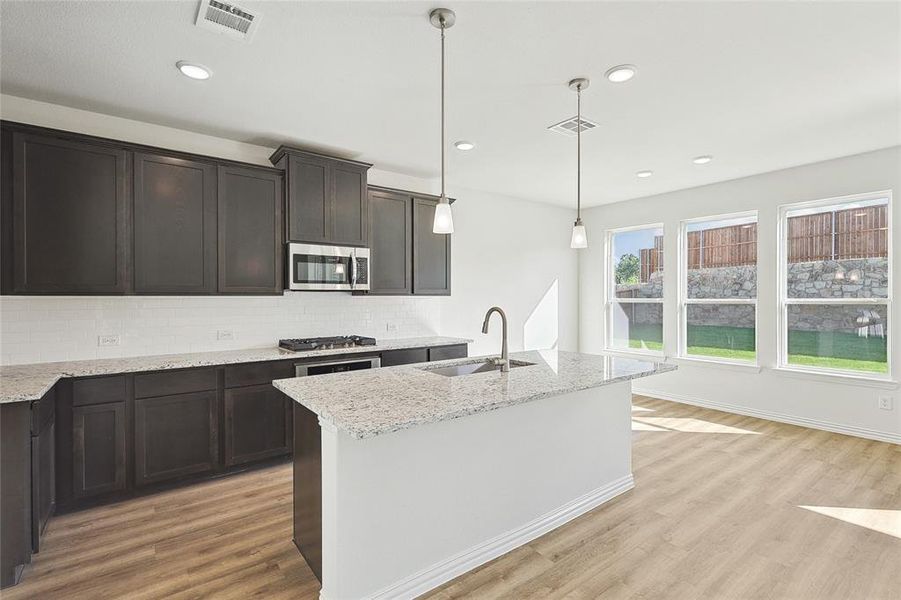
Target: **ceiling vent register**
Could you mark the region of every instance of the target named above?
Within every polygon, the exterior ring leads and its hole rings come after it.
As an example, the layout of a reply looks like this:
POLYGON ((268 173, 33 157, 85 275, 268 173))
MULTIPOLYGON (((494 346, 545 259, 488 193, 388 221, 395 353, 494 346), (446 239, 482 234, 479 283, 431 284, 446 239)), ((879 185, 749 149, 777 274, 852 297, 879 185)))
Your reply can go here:
POLYGON ((581 131, 584 133, 598 127, 598 124, 583 117, 580 121, 576 115, 572 117, 548 127, 548 130, 564 134, 570 136, 575 136, 580 122, 581 124, 581 131))
POLYGON ((201 0, 196 20, 196 26, 226 35, 233 38, 249 42, 258 27, 261 16, 260 12, 252 12, 236 5, 216 0, 201 0))

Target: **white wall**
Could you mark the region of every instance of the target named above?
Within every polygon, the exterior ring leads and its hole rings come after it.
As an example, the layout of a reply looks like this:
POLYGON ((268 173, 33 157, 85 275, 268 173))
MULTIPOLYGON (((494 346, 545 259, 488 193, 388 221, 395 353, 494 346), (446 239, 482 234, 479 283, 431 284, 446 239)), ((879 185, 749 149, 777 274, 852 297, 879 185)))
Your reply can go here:
MULTIPOLYGON (((357 297, 344 293, 287 293, 282 297, 94 297, 0 297, 0 364, 229 349, 272 345, 280 337, 354 333, 384 338, 438 334, 475 338, 472 355, 499 352, 500 324, 494 322, 488 336, 479 333, 483 315, 493 303, 504 307, 510 318, 510 350, 523 349, 523 330, 528 322, 530 348, 549 347, 555 339, 559 348, 577 349, 578 256, 567 247, 572 210, 449 186, 449 193, 456 198, 451 297, 357 297), (97 335, 120 334, 121 346, 98 348, 97 335), (217 340, 218 330, 233 330, 234 341, 217 340), (556 280, 556 298, 546 292, 556 280)), ((3 119, 265 165, 274 149, 232 141, 186 131, 0 94, 0 115, 3 119)), ((372 168, 369 183, 435 194, 437 182, 372 168)))
MULTIPOLYGON (((738 367, 709 366, 681 363, 679 371, 636 382, 636 392, 717 406, 729 410, 901 442, 901 396, 896 385, 869 386, 859 382, 820 376, 798 375, 775 370, 777 330, 777 238, 778 206, 785 204, 881 190, 895 190, 892 225, 895 240, 893 297, 901 298, 901 278, 898 236, 901 232, 901 147, 888 149, 645 198, 602 206, 585 211, 583 216, 591 240, 601 242, 607 229, 661 222, 665 224, 664 339, 666 356, 673 357, 677 351, 678 274, 676 270, 679 223, 684 219, 751 210, 758 210, 758 354, 761 371, 738 367), (894 411, 878 410, 877 401, 880 396, 894 397, 894 411)), ((580 258, 580 349, 589 353, 602 350, 605 336, 602 301, 603 243, 594 243, 580 258)), ((896 325, 901 319, 901 302, 895 302, 889 320, 893 381, 901 377, 901 331, 896 325)))

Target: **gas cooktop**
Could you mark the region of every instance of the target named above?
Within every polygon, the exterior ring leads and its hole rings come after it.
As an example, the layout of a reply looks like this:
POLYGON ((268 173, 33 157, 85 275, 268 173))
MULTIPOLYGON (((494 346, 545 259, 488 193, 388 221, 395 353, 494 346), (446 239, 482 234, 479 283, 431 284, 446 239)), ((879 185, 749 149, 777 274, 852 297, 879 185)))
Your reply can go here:
POLYGON ((376 344, 376 338, 353 335, 348 336, 320 337, 303 339, 297 338, 280 340, 278 345, 282 348, 293 351, 302 351, 326 349, 341 348, 346 348, 358 346, 371 346, 376 344))

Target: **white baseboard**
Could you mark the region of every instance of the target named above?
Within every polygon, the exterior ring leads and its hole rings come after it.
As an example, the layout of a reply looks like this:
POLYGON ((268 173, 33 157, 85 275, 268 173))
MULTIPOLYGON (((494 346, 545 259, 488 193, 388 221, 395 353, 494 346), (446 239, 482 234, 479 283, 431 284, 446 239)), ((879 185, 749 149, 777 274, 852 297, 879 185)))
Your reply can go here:
POLYGON ((633 393, 716 410, 790 424, 878 441, 901 444, 901 435, 889 432, 836 423, 781 413, 750 408, 742 406, 718 402, 655 390, 641 388, 637 389, 633 386, 633 393))
POLYGON ((524 525, 468 549, 452 557, 428 567, 369 596, 372 600, 411 599, 421 595, 479 566, 531 541, 610 500, 634 487, 633 475, 629 474, 606 485, 596 489, 524 525))

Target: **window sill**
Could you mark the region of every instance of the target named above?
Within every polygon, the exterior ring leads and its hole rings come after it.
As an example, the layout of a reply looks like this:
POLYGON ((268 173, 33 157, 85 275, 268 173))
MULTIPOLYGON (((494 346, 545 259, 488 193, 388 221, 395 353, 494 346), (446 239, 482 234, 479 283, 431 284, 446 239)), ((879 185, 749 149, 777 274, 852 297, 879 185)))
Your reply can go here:
POLYGON ((663 352, 651 351, 638 351, 617 349, 603 348, 603 353, 614 356, 619 356, 627 358, 653 360, 659 362, 666 362, 666 356, 663 352))
POLYGON ((890 379, 862 376, 840 373, 833 373, 782 366, 773 368, 773 371, 780 375, 816 381, 868 387, 893 390, 899 388, 899 382, 890 379))
POLYGON ((700 358, 690 357, 671 357, 666 361, 679 365, 715 368, 730 370, 747 373, 760 373, 762 369, 758 364, 700 358))

